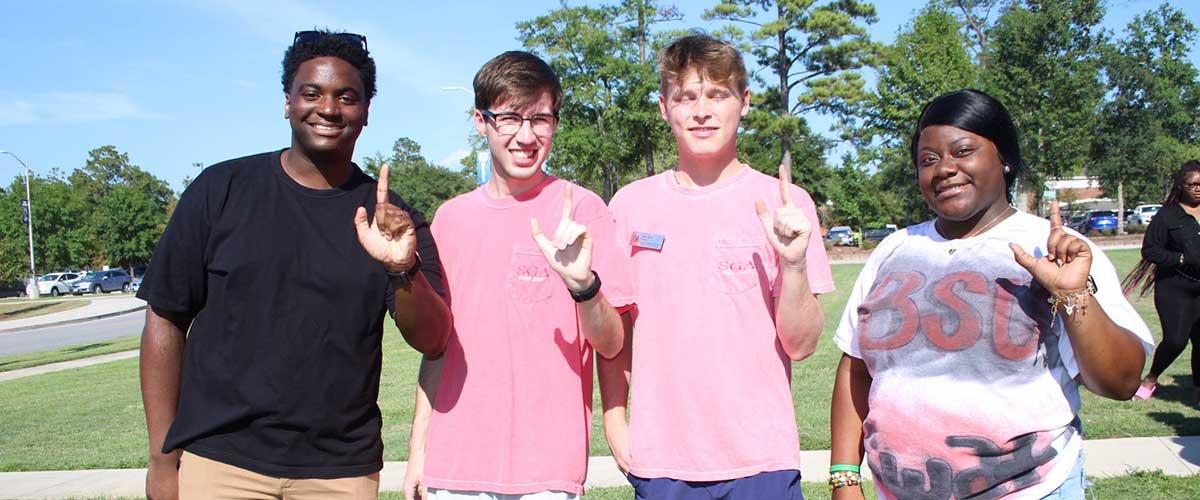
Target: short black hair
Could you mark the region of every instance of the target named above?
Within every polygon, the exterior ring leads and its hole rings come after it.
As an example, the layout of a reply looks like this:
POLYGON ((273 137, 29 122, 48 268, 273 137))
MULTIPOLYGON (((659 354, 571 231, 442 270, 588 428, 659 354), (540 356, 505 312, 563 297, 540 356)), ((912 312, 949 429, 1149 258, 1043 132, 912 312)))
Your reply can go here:
POLYGON ((910 159, 915 167, 917 163, 918 142, 921 132, 929 126, 946 125, 964 130, 986 138, 994 144, 1004 165, 1010 168, 1004 174, 1008 202, 1012 202, 1012 190, 1016 181, 1027 169, 1020 152, 1018 131, 1007 109, 996 99, 984 92, 972 89, 963 89, 937 97, 927 104, 922 111, 912 137, 910 147, 910 159))
POLYGON ((314 39, 296 43, 288 47, 283 58, 282 84, 285 94, 289 92, 298 68, 303 62, 320 57, 338 57, 357 69, 364 87, 363 91, 368 100, 376 96, 376 66, 367 49, 342 37, 334 36, 337 32, 318 30, 321 35, 314 39))

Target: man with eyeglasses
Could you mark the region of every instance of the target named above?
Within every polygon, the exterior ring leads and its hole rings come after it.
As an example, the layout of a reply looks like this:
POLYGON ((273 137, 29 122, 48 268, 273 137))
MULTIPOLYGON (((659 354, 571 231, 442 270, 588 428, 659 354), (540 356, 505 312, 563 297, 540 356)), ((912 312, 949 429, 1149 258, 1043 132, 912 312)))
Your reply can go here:
POLYGON ((388 311, 407 342, 424 354, 440 355, 449 336, 450 316, 442 295, 442 278, 436 249, 424 218, 387 189, 387 166, 382 167, 378 183, 350 161, 375 91, 375 66, 361 35, 314 31, 297 33, 283 60, 284 115, 292 127, 290 148, 226 161, 205 169, 186 189, 161 239, 138 296, 148 302, 141 352, 141 378, 150 446, 146 490, 150 499, 377 499, 382 458, 381 415, 377 405, 383 323, 388 311))
POLYGON ((405 489, 407 498, 507 500, 513 499, 568 500, 582 496, 587 465, 592 395, 592 351, 609 358, 621 350, 623 342, 622 320, 614 306, 625 306, 633 302, 616 251, 613 220, 602 200, 591 192, 545 173, 541 168, 550 152, 563 95, 557 76, 545 62, 528 52, 503 53, 485 64, 474 77, 476 130, 487 139, 494 174, 489 182, 440 206, 432 230, 441 252, 455 325, 444 358, 423 360, 417 391, 405 489))

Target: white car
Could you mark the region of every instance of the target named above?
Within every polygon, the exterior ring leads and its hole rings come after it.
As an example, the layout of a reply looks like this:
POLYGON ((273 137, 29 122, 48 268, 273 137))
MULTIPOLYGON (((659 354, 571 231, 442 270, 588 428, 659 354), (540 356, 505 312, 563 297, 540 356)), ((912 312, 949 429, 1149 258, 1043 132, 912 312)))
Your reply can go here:
POLYGON ((1161 206, 1160 204, 1147 204, 1145 205, 1138 205, 1127 218, 1127 224, 1136 225, 1148 225, 1161 206))
POLYGON ((61 273, 50 273, 39 277, 37 282, 39 295, 47 295, 55 297, 66 294, 71 292, 71 283, 79 278, 79 273, 65 272, 61 273))

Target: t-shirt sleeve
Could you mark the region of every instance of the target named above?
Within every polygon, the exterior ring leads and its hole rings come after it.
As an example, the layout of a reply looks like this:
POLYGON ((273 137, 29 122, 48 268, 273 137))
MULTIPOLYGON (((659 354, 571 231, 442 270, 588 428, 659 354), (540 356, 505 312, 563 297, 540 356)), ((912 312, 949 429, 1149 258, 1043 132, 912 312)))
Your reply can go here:
MULTIPOLYGON (((1093 255, 1091 275, 1096 284, 1097 291, 1093 299, 1117 325, 1128 330, 1136 335, 1142 343, 1145 354, 1149 355, 1153 352, 1154 340, 1146 324, 1122 292, 1119 276, 1106 254, 1091 241, 1075 232, 1070 233, 1087 241, 1093 255)), ((1061 317, 1056 318, 1055 327, 1060 333, 1058 346, 1062 361, 1070 377, 1076 377, 1080 371, 1061 317)))
MULTIPOLYGON (((820 294, 833 292, 836 288, 832 276, 832 272, 821 235, 819 220, 814 203, 807 191, 792 185, 792 199, 801 209, 811 222, 812 228, 809 238, 809 244, 806 251, 806 270, 811 291, 816 294, 820 294)), ((772 293, 777 298, 782 290, 782 273, 778 273, 772 285, 772 293)))
POLYGON ((218 210, 214 203, 224 198, 223 191, 227 189, 227 183, 221 182, 223 178, 206 171, 189 185, 181 196, 171 217, 157 245, 137 296, 153 308, 194 317, 204 306, 207 294, 208 246, 210 231, 218 210))
MULTIPOLYGON (((636 300, 630 275, 630 267, 622 257, 622 250, 618 244, 616 221, 608 208, 599 197, 593 196, 576 208, 576 220, 584 224, 593 243, 592 269, 601 277, 603 295, 614 308, 633 304, 636 300)), ((573 186, 568 185, 569 188, 580 189, 573 186)))
POLYGON ((859 349, 860 319, 858 309, 865 301, 875 283, 879 268, 882 262, 900 243, 908 235, 908 228, 888 236, 872 251, 849 292, 847 301, 842 311, 842 315, 834 334, 834 343, 846 354, 856 358, 863 358, 859 349))

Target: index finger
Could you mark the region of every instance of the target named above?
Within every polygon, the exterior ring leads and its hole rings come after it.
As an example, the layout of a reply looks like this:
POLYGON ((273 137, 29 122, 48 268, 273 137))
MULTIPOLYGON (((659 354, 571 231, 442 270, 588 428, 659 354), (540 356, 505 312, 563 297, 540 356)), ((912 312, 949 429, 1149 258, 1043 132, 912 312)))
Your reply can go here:
POLYGON ((778 176, 780 181, 780 195, 783 206, 791 206, 792 204, 790 192, 790 188, 792 184, 791 177, 790 167, 781 164, 779 167, 779 172, 778 176))
POLYGON ((379 178, 377 182, 377 204, 384 204, 388 202, 389 198, 388 178, 389 172, 389 168, 387 163, 385 163, 380 167, 379 178))
POLYGON ((1061 211, 1059 207, 1058 203, 1053 203, 1051 207, 1050 218, 1051 228, 1052 230, 1062 228, 1063 224, 1061 215, 1061 211))
POLYGON ((572 190, 570 184, 566 184, 564 187, 564 191, 563 216, 562 214, 563 219, 570 219, 572 212, 572 190))

